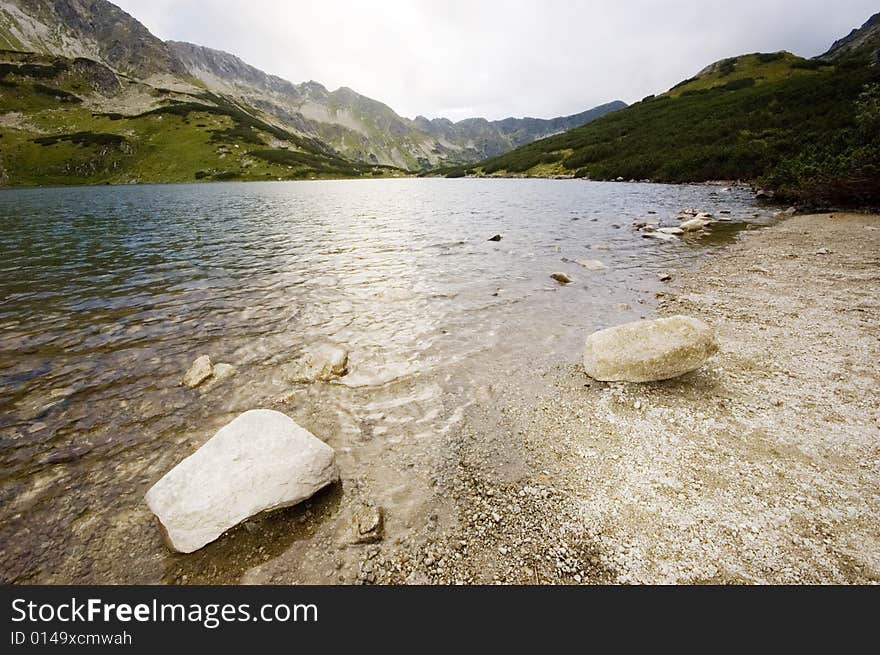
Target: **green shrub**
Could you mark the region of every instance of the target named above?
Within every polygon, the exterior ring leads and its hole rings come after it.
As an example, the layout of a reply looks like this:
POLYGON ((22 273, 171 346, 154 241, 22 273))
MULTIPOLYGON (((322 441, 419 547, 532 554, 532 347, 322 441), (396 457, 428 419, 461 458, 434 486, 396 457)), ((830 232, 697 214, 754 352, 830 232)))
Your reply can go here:
POLYGON ((762 63, 769 63, 783 59, 786 53, 779 51, 781 52, 769 53, 759 53, 757 56, 758 61, 762 63))
POLYGON ((806 59, 804 60, 798 60, 791 63, 791 67, 794 69, 811 70, 817 70, 830 64, 822 60, 814 59, 806 59))
MULTIPOLYGON (((860 136, 862 146, 853 145, 854 134, 873 130, 876 102, 874 87, 864 87, 869 83, 880 83, 880 67, 861 66, 844 70, 822 67, 813 75, 797 75, 756 85, 755 79, 732 80, 734 89, 659 97, 649 102, 642 102, 565 133, 549 137, 478 164, 487 174, 526 171, 539 164, 557 161, 576 176, 597 179, 633 178, 669 182, 683 182, 719 179, 759 180, 787 161, 789 166, 766 183, 771 187, 785 185, 794 196, 804 187, 798 180, 819 179, 806 174, 825 157, 836 162, 833 167, 838 180, 850 180, 858 192, 854 197, 865 198, 874 174, 870 164, 873 151, 867 136, 860 136), (812 145, 826 142, 823 149, 811 154, 812 145), (834 136, 848 135, 844 140, 834 140, 834 136), (563 151, 572 151, 567 157, 558 154, 563 151), (840 162, 837 155, 849 152, 840 162)), ((880 136, 874 132, 873 143, 880 143, 880 136)), ((838 189, 851 188, 842 182, 837 184, 838 189)))
POLYGON ((693 82, 697 80, 699 78, 695 77, 691 77, 684 80, 683 80, 672 87, 671 86, 671 90, 684 86, 693 82))
POLYGON ((735 70, 738 59, 737 57, 733 57, 722 61, 719 66, 719 75, 723 77, 731 74, 735 70))
POLYGON ((83 102, 81 98, 67 91, 48 86, 39 83, 35 83, 31 86, 36 93, 54 98, 62 103, 74 104, 78 104, 83 102))
POLYGON ((723 87, 726 91, 735 91, 747 88, 755 85, 755 79, 750 77, 746 77, 728 81, 723 87))
POLYGON ((70 142, 79 146, 100 146, 121 148, 129 144, 126 138, 120 135, 104 133, 80 132, 75 133, 42 137, 33 139, 34 143, 44 146, 51 146, 63 141, 70 142))

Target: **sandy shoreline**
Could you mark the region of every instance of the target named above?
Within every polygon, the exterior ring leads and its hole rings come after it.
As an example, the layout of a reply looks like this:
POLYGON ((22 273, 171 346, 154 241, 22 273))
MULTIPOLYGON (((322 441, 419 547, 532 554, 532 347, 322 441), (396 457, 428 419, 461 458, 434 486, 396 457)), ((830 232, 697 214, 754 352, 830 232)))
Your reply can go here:
POLYGON ((368 582, 473 583, 868 583, 880 581, 880 412, 876 398, 880 383, 880 216, 835 214, 793 217, 771 228, 747 232, 734 244, 690 272, 683 271, 661 296, 658 314, 692 314, 715 326, 722 351, 699 371, 676 380, 641 385, 596 383, 576 363, 546 372, 538 398, 513 387, 496 386, 471 407, 461 430, 449 437, 447 460, 438 476, 438 493, 449 498, 455 517, 451 527, 407 544, 405 555, 365 550, 359 578, 368 582))

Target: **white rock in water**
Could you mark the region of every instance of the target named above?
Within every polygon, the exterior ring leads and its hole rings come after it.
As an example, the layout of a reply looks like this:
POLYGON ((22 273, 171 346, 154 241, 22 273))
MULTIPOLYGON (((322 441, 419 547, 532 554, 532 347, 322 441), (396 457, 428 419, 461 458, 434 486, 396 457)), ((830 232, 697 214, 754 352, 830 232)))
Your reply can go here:
POLYGON ((349 355, 348 351, 338 346, 331 344, 322 344, 307 351, 302 359, 293 370, 288 373, 286 377, 292 382, 304 382, 327 381, 346 375, 349 355))
POLYGON ((189 369, 185 374, 183 379, 182 384, 193 389, 213 375, 213 367, 209 355, 202 355, 195 360, 189 369))
POLYGON ((676 316, 669 318, 634 322, 594 332, 587 338, 584 353, 584 363, 587 374, 597 380, 608 381, 646 382, 672 378, 697 369, 718 350, 718 344, 713 331, 708 325, 694 318, 683 316, 676 316))
POLYGON ((235 375, 237 368, 231 364, 225 363, 218 363, 213 365, 212 374, 206 383, 200 386, 200 391, 204 393, 208 393, 228 379, 235 375))
POLYGON ((684 233, 683 229, 679 227, 665 227, 657 229, 657 231, 664 234, 673 235, 680 235, 684 233))
POLYGON ((676 241, 678 240, 676 236, 671 234, 667 234, 662 232, 657 231, 642 234, 643 238, 648 238, 666 241, 676 241))
POLYGON ((681 223, 679 227, 684 231, 687 232, 700 230, 710 224, 710 221, 698 218, 694 218, 681 223))
POLYGON ((212 375, 215 380, 222 380, 232 376, 236 371, 236 367, 227 363, 219 363, 214 365, 212 375))
POLYGON ((602 262, 598 260, 575 260, 575 264, 576 263, 586 269, 595 271, 600 270, 607 269, 607 266, 602 262))
POLYGON ((145 499, 151 511, 159 518, 171 547, 178 552, 190 553, 203 547, 245 519, 262 512, 298 504, 339 478, 333 449, 280 412, 260 409, 245 412, 217 432, 208 442, 172 469, 147 492, 145 499))

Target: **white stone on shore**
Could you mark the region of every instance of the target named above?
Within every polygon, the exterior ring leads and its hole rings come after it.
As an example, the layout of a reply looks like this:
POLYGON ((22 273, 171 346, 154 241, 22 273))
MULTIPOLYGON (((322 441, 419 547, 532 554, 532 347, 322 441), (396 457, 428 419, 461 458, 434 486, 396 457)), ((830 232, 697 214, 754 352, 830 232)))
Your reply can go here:
POLYGON ((678 239, 675 235, 663 233, 663 232, 656 231, 652 232, 643 233, 642 238, 648 238, 667 241, 675 241, 678 239))
POLYGON ((712 222, 704 219, 694 218, 683 222, 680 224, 679 228, 686 232, 701 230, 707 226, 712 222))
POLYGON ((150 509, 160 520, 170 546, 178 552, 189 553, 201 548, 244 520, 262 512, 298 504, 339 478, 333 449, 280 412, 260 409, 245 412, 221 429, 199 449, 168 472, 147 492, 145 499, 150 509))
POLYGON ((363 544, 374 543, 382 540, 384 528, 384 512, 383 508, 370 504, 363 504, 354 511, 352 519, 352 543, 359 544, 363 544))
POLYGON ((182 384, 190 388, 194 388, 213 375, 213 368, 209 355, 202 355, 195 360, 183 377, 182 384))
POLYGON ((287 379, 294 382, 302 382, 306 383, 320 381, 329 381, 347 374, 349 353, 345 349, 333 344, 320 344, 308 350, 294 368, 287 373, 287 379))
POLYGON ((709 326, 695 318, 682 316, 634 322, 594 332, 587 338, 584 353, 584 363, 587 374, 598 380, 607 381, 648 382, 672 378, 697 369, 718 350, 718 344, 713 331, 709 326))

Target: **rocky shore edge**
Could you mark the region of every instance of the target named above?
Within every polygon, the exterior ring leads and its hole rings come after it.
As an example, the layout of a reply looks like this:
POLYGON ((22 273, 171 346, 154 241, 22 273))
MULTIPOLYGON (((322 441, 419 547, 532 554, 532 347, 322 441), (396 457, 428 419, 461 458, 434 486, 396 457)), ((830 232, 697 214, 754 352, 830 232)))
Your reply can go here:
MULTIPOLYGON (((432 516, 407 543, 382 541, 383 508, 367 506, 353 520, 354 567, 340 571, 339 582, 434 584, 469 583, 867 583, 880 581, 880 504, 874 491, 880 482, 879 413, 875 402, 880 380, 874 363, 880 359, 880 285, 875 254, 880 251, 880 216, 828 214, 790 217, 770 228, 742 233, 738 240, 658 293, 658 319, 604 331, 590 337, 580 361, 541 372, 543 393, 536 397, 504 380, 470 407, 460 427, 447 435, 435 481, 445 517, 432 516), (651 351, 651 336, 669 329, 688 337, 652 363, 650 372, 619 357, 633 341, 651 351)), ((344 350, 307 356, 301 369, 318 376, 345 374, 344 350)), ((670 332, 657 342, 668 347, 670 332)))
POLYGON ((600 382, 588 377, 581 362, 543 372, 545 392, 535 399, 514 386, 499 386, 468 414, 461 430, 451 437, 441 488, 453 501, 458 523, 449 533, 430 534, 401 554, 366 553, 359 580, 368 582, 546 584, 620 583, 731 584, 774 583, 879 583, 880 575, 880 413, 877 401, 880 353, 880 215, 836 214, 792 216, 769 228, 742 233, 739 239, 658 294, 660 316, 688 314, 708 323, 717 333, 720 350, 703 368, 674 379, 646 383, 600 382))

